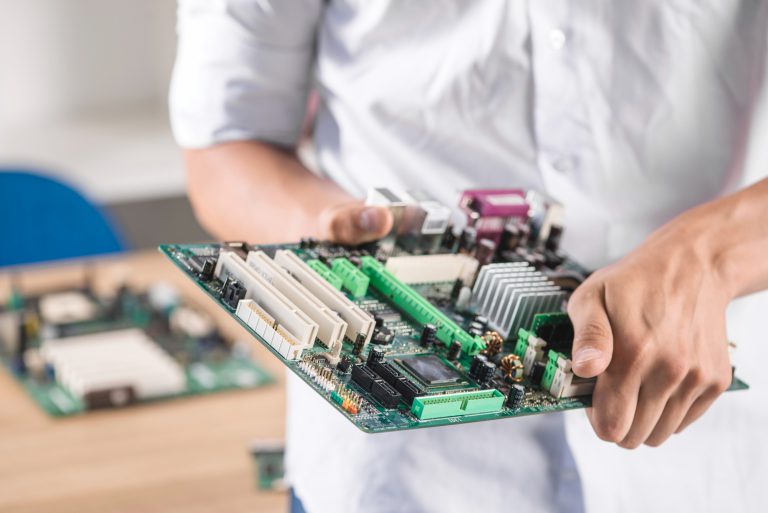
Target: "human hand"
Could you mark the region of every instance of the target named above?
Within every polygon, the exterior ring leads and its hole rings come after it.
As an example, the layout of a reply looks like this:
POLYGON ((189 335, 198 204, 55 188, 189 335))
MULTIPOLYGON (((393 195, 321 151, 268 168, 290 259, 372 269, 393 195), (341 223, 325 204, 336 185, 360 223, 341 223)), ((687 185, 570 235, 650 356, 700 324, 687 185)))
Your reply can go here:
POLYGON ((625 448, 635 448, 642 444, 657 446, 698 419, 730 384, 732 379, 725 327, 725 310, 733 295, 717 269, 717 254, 706 234, 713 231, 696 217, 684 215, 655 233, 640 247, 620 261, 593 274, 573 293, 567 310, 574 324, 573 372, 582 377, 597 377, 589 418, 597 436, 625 448))
POLYGON ((392 214, 386 207, 368 206, 361 201, 352 201, 325 208, 319 216, 320 238, 337 243, 355 245, 379 239, 387 235, 392 228, 393 220, 392 214))

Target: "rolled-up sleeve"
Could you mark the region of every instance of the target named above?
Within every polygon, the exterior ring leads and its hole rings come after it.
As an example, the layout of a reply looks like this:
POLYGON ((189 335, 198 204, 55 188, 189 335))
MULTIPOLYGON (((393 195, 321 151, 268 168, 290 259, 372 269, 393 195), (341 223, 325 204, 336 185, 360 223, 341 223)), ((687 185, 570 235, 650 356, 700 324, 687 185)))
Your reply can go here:
POLYGON ((178 46, 170 93, 170 116, 175 138, 182 147, 199 148, 226 141, 259 140, 286 146, 294 146, 299 137, 312 75, 316 29, 322 10, 323 0, 178 0, 178 46))

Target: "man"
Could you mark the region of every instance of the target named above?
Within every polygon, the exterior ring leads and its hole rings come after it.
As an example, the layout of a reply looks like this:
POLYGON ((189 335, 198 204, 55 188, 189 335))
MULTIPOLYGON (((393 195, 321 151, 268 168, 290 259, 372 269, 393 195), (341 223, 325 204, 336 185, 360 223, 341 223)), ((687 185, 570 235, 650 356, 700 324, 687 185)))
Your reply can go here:
MULTIPOLYGON (((759 1, 611 0, 573 1, 221 0, 181 0, 179 14, 179 50, 171 97, 174 133, 186 152, 190 197, 203 224, 217 237, 267 243, 310 236, 353 244, 386 234, 392 221, 387 211, 363 206, 360 199, 369 185, 427 191, 447 205, 455 204, 457 190, 476 187, 523 187, 546 191, 566 206, 565 249, 588 266, 602 267, 574 295, 568 307, 576 328, 574 371, 583 376, 598 376, 590 422, 599 438, 626 448, 660 445, 700 417, 731 381, 724 313, 730 300, 768 287, 768 180, 741 190, 748 130, 762 83, 768 28, 768 5, 759 1), (321 103, 313 132, 320 175, 312 174, 295 155, 309 88, 317 89, 321 103)), ((583 448, 593 442, 575 444, 583 485, 575 471, 562 416, 554 415, 374 436, 362 434, 294 379, 289 382, 288 473, 298 499, 308 512, 581 511, 584 495, 590 509, 642 511, 675 505, 694 512, 719 507, 756 508, 757 489, 741 490, 719 472, 740 455, 718 450, 714 434, 681 454, 696 465, 687 481, 675 453, 640 469, 634 488, 621 485, 621 473, 634 471, 633 459, 623 458, 621 467, 609 468, 613 452, 595 465, 583 448), (673 468, 678 483, 653 480, 673 468)), ((764 449, 748 471, 766 476, 764 449)))

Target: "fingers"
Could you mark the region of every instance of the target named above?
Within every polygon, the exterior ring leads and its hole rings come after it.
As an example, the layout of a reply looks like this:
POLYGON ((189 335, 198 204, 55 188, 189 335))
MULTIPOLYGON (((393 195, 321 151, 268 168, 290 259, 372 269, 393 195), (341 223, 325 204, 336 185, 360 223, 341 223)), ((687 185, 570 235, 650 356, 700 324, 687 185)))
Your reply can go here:
POLYGON ((325 227, 322 231, 324 238, 337 243, 355 245, 379 239, 388 234, 392 227, 393 220, 391 212, 386 207, 367 206, 360 202, 355 202, 332 207, 323 212, 320 219, 320 224, 325 227))
POLYGON ((625 436, 618 444, 621 448, 632 449, 639 447, 648 437, 653 430, 663 413, 670 394, 658 389, 657 387, 641 385, 636 411, 630 428, 625 436))
POLYGON ((681 394, 684 399, 693 397, 700 393, 703 380, 702 372, 695 371, 689 371, 688 364, 672 355, 662 359, 649 368, 642 379, 641 391, 635 416, 631 428, 619 445, 625 448, 636 448, 647 440, 665 413, 673 417, 679 414, 674 409, 680 401, 673 401, 670 405, 670 398, 675 394, 681 394))
POLYGON ((705 413, 721 393, 713 388, 700 396, 696 400, 687 411, 681 423, 674 432, 676 434, 681 432, 705 413))
POLYGON ((693 389, 681 390, 671 396, 662 414, 653 430, 645 441, 645 444, 653 447, 657 447, 666 441, 677 429, 694 402, 700 397, 700 391, 693 389))
POLYGON ((692 405, 686 414, 679 426, 674 433, 679 433, 700 417, 712 404, 719 396, 729 388, 732 382, 732 376, 729 364, 720 371, 716 380, 707 387, 705 391, 692 405))
POLYGON ((576 375, 587 378, 598 376, 593 395, 593 401, 589 419, 597 435, 604 440, 618 443, 625 438, 631 426, 635 414, 640 386, 639 372, 627 365, 615 365, 609 368, 613 354, 613 333, 606 309, 604 298, 604 289, 601 283, 594 285, 587 282, 574 293, 568 304, 568 312, 574 327, 574 339, 572 355, 572 369, 576 375))
POLYGON ((568 305, 568 312, 574 327, 574 338, 572 356, 572 369, 576 375, 586 378, 597 376, 605 371, 611 361, 613 350, 613 336, 603 297, 603 285, 591 286, 586 282, 586 287, 578 289, 571 298, 568 305))
POLYGON ((603 440, 616 443, 621 442, 627 435, 632 425, 637 406, 640 389, 640 381, 639 374, 635 372, 626 372, 610 369, 598 377, 593 393, 592 408, 589 419, 597 436, 603 440))

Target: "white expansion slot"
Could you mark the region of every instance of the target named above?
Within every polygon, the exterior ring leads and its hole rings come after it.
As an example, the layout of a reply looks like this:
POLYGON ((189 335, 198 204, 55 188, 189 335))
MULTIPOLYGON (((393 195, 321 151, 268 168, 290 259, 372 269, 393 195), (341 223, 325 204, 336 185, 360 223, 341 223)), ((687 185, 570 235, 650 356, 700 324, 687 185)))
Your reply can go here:
POLYGON ((348 325, 346 333, 350 340, 355 341, 358 334, 362 334, 364 338, 364 346, 368 344, 372 336, 375 325, 374 318, 350 300, 342 293, 333 287, 290 250, 277 250, 274 261, 285 269, 297 280, 327 306, 338 313, 348 325))
POLYGON ((223 281, 227 276, 231 276, 240 282, 246 290, 245 299, 252 299, 271 317, 277 321, 276 331, 285 332, 288 336, 285 340, 298 343, 296 349, 290 352, 291 360, 299 357, 304 348, 310 347, 317 335, 318 325, 306 314, 281 292, 253 269, 247 265, 243 259, 233 252, 221 252, 216 265, 215 276, 223 281))
POLYGON ((331 355, 339 357, 347 327, 347 323, 334 311, 329 308, 305 287, 292 277, 286 270, 279 266, 263 251, 251 252, 247 256, 246 263, 255 270, 287 297, 315 322, 318 324, 318 339, 331 350, 331 355))
POLYGON ((389 258, 386 263, 385 268, 402 282, 407 284, 420 283, 452 282, 459 278, 467 285, 471 285, 480 263, 474 258, 463 254, 436 254, 434 255, 398 256, 389 258))
POLYGON ((236 315, 280 354, 285 358, 291 360, 296 360, 300 358, 304 348, 285 330, 262 308, 252 299, 239 300, 236 315))

